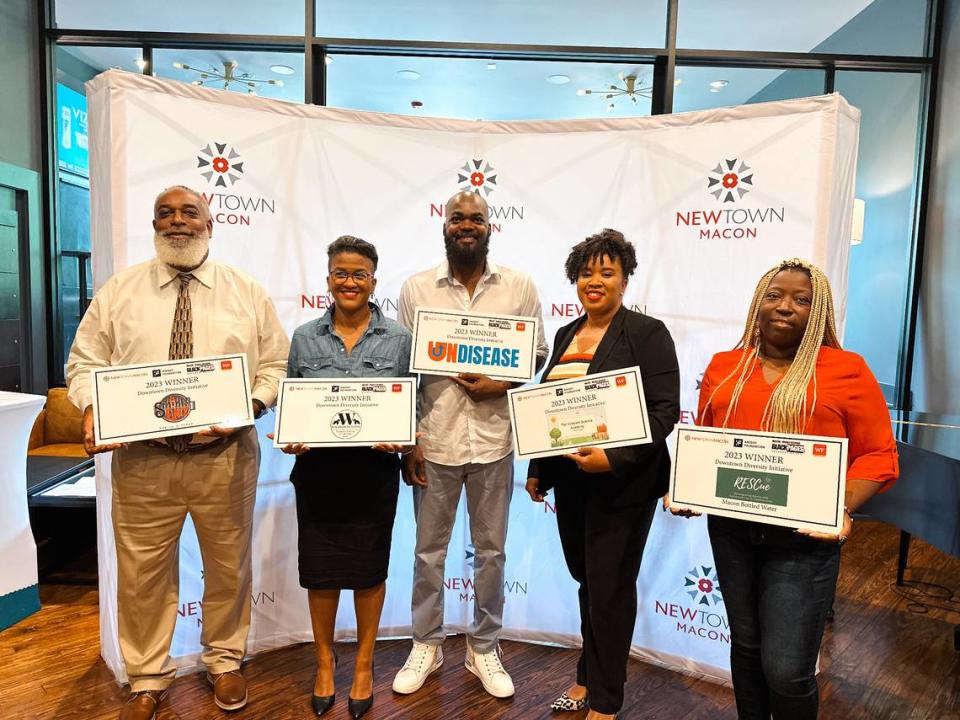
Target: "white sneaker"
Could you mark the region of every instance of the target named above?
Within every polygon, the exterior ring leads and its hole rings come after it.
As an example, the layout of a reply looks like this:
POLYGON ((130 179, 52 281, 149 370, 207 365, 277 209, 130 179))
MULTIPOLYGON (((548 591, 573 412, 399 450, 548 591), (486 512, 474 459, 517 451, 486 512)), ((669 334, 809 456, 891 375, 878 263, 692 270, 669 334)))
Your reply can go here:
POLYGON ((500 658, 502 652, 498 645, 493 651, 483 654, 474 652, 468 642, 465 661, 466 669, 478 677, 486 691, 493 696, 499 698, 505 698, 513 696, 515 692, 514 685, 510 676, 501 663, 500 658))
POLYGON ((443 655, 441 646, 432 646, 414 641, 412 649, 404 665, 395 677, 392 687, 395 692, 402 694, 410 694, 420 689, 429 675, 443 665, 443 655))

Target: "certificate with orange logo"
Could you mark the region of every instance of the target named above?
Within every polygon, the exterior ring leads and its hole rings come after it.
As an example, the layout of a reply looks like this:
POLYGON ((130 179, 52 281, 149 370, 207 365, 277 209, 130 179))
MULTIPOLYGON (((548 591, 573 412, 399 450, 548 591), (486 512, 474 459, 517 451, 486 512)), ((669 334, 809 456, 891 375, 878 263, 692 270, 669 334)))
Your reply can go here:
POLYGON ((793 528, 803 528, 825 532, 839 532, 843 524, 848 438, 769 433, 678 424, 675 430, 673 463, 669 497, 671 505, 703 513, 793 528))
POLYGON ((634 367, 592 374, 578 378, 559 380, 528 387, 508 390, 508 401, 516 459, 526 459, 573 453, 580 447, 614 448, 651 442, 649 424, 639 367, 634 367))
POLYGON ((531 317, 471 313, 418 307, 415 311, 410 371, 415 373, 452 376, 462 373, 480 373, 496 380, 529 382, 536 373, 536 352, 539 320, 531 317))
POLYGON ((91 370, 95 442, 99 445, 156 439, 204 430, 212 425, 236 427, 254 423, 246 354, 238 354, 169 361, 152 364, 107 367, 91 370))

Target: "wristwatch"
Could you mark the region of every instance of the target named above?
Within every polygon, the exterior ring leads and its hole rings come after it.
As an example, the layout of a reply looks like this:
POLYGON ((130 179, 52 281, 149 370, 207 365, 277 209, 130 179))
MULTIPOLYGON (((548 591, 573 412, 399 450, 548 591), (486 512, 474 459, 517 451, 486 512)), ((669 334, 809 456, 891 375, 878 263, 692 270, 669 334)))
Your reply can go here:
POLYGON ((256 398, 253 398, 252 402, 254 411, 254 419, 258 419, 265 414, 267 409, 263 402, 256 398))

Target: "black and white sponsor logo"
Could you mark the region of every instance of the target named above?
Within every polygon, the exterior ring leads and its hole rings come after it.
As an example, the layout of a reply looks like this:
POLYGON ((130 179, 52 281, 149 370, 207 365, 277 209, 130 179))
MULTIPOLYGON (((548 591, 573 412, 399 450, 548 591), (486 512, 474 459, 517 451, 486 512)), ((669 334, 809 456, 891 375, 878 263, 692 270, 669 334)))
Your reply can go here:
POLYGON ((356 410, 344 409, 336 412, 331 419, 330 425, 332 433, 338 438, 344 440, 350 439, 356 436, 362 430, 362 419, 360 415, 356 410))
POLYGON ((585 390, 590 390, 605 389, 610 387, 610 381, 605 378, 600 379, 586 382, 584 385, 585 390))
POLYGON ((803 443, 799 441, 786 440, 782 439, 777 439, 772 441, 771 445, 771 449, 776 451, 800 454, 805 454, 805 447, 803 443))

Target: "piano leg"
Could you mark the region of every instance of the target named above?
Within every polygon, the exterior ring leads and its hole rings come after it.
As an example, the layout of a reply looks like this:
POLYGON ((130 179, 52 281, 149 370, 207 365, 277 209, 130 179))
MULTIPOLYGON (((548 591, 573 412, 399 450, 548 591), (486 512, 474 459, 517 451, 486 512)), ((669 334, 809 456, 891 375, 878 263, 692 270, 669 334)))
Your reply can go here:
POLYGON ((898 557, 897 562, 897 573, 896 582, 897 586, 904 586, 904 576, 907 565, 909 550, 911 539, 911 535, 901 529, 898 557))

